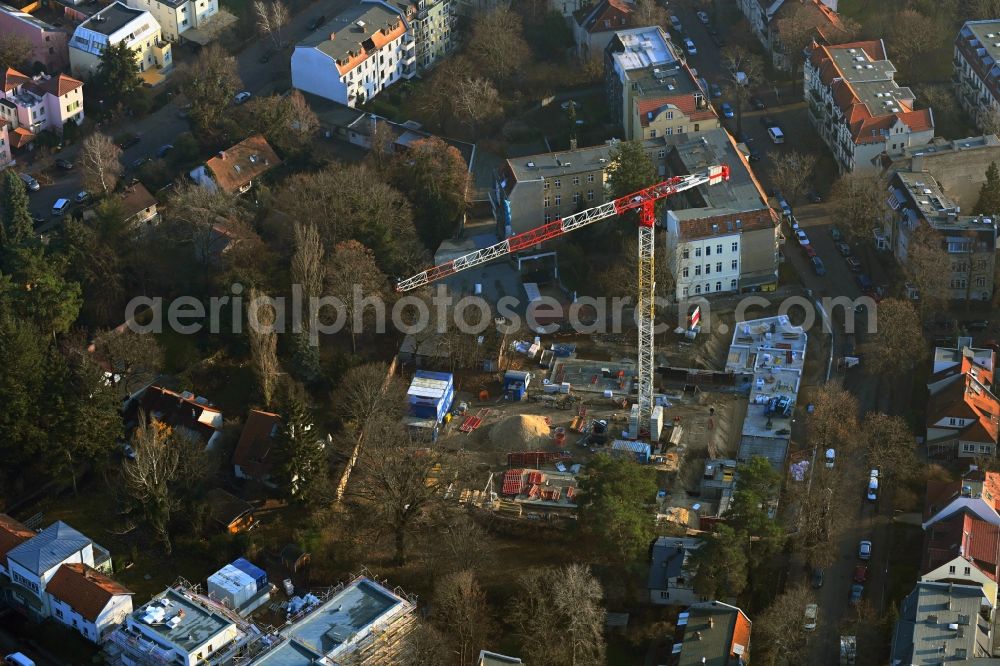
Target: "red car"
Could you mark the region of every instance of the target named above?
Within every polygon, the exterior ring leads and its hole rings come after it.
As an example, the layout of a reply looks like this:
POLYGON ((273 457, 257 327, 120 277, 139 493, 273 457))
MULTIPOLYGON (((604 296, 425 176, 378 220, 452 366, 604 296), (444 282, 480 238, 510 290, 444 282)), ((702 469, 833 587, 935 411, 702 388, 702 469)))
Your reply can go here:
POLYGON ((857 583, 863 583, 866 581, 868 570, 868 565, 860 564, 856 566, 854 573, 853 580, 857 583))
POLYGON ((817 253, 811 245, 802 246, 807 258, 811 259, 817 256, 817 253))

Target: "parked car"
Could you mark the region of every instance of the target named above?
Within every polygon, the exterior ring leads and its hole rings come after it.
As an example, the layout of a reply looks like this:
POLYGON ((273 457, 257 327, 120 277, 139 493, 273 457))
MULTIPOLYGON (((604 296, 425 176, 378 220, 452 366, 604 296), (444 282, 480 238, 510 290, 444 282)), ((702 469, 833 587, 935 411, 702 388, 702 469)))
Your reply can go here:
POLYGON ((842 256, 846 257, 851 255, 852 251, 850 245, 845 242, 841 241, 835 243, 835 247, 842 256))
POLYGON ((807 198, 810 203, 818 204, 822 202, 822 197, 816 190, 812 189, 807 192, 807 198))
POLYGON ((757 110, 763 110, 766 108, 766 104, 758 97, 754 96, 749 99, 749 103, 752 109, 757 110))
POLYGON ((49 220, 43 215, 39 213, 34 213, 34 211, 31 215, 34 225, 43 224, 49 220))
POLYGON ((838 227, 834 226, 835 227, 831 227, 830 232, 831 237, 835 242, 843 240, 843 236, 838 227))
POLYGON ((710 33, 710 38, 714 45, 718 48, 723 48, 726 44, 723 38, 719 34, 710 33))
POLYGON ((811 244, 807 235, 803 230, 800 229, 795 232, 796 239, 801 246, 811 245, 811 244))
POLYGON ((814 589, 818 589, 822 587, 824 583, 824 569, 818 567, 813 569, 812 578, 812 586, 814 589))
POLYGON ((864 590, 864 586, 860 584, 855 584, 851 586, 849 598, 850 605, 856 605, 860 603, 864 590))
POLYGON ((307 29, 310 31, 314 31, 326 23, 326 16, 322 14, 317 16, 310 20, 307 24, 307 29))
POLYGON ((731 105, 727 102, 723 102, 720 107, 721 112, 725 118, 733 118, 735 115, 731 105))
POLYGON ((812 603, 805 606, 803 628, 807 631, 812 631, 816 629, 818 610, 818 604, 812 603))
POLYGON ((672 14, 671 14, 669 18, 672 28, 679 33, 683 31, 682 24, 678 17, 672 14))
POLYGON ((722 96, 722 91, 719 85, 713 83, 709 85, 710 93, 711 97, 718 98, 722 96))
POLYGON ((690 38, 686 37, 683 40, 685 49, 688 55, 694 56, 698 54, 698 52, 695 44, 690 38))
POLYGON ((857 257, 853 256, 848 256, 845 260, 849 268, 853 272, 859 272, 862 266, 860 261, 857 257))
POLYGON ((122 150, 126 150, 138 144, 142 140, 139 136, 135 134, 127 134, 119 141, 118 145, 122 150))
POLYGON ((859 544, 859 551, 858 549, 859 558, 864 561, 867 561, 871 559, 872 546, 872 542, 869 540, 862 540, 859 544))
POLYGON ((873 284, 870 278, 866 273, 860 273, 855 276, 855 280, 860 289, 864 292, 866 292, 872 289, 873 284))
POLYGON ((15 652, 5 656, 4 663, 7 666, 35 666, 35 662, 20 652, 15 652))
POLYGON ((825 466, 829 469, 833 469, 835 465, 836 452, 834 448, 828 448, 825 452, 825 466))
POLYGON ((171 144, 164 144, 157 150, 156 154, 157 158, 162 159, 175 147, 171 144))
POLYGON ((140 157, 132 162, 129 167, 131 171, 137 171, 148 162, 151 160, 147 157, 140 157))
POLYGON ((868 571, 868 564, 858 564, 855 568, 853 576, 853 581, 856 583, 862 583, 866 582, 868 571))
POLYGON ((63 158, 57 158, 55 161, 55 165, 59 168, 63 170, 73 170, 74 166, 73 162, 70 161, 63 158))
POLYGON ((74 199, 76 203, 84 203, 90 199, 90 194, 85 191, 81 191, 76 194, 74 199))
POLYGON ((877 500, 879 489, 879 473, 878 469, 872 469, 870 472, 867 492, 866 497, 868 500, 873 502, 877 500))
POLYGON ((826 273, 826 269, 821 258, 817 256, 811 258, 811 262, 814 270, 817 276, 824 276, 826 273))
POLYGON ((55 201, 51 212, 53 217, 60 217, 65 214, 69 207, 71 203, 69 199, 64 198, 60 198, 55 201))
POLYGON ((811 245, 803 246, 803 250, 807 258, 812 259, 817 256, 815 249, 811 245))
POLYGON ((129 443, 125 442, 122 446, 122 451, 124 456, 129 460, 136 460, 136 454, 134 449, 129 443))
POLYGON ((783 144, 785 140, 784 134, 781 128, 777 127, 769 127, 767 131, 770 139, 775 144, 783 144))
POLYGON ((24 184, 27 190, 34 192, 39 190, 40 186, 38 182, 34 177, 27 173, 22 173, 18 175, 24 184))
POLYGON ((747 158, 750 163, 756 162, 761 159, 760 154, 755 151, 749 151, 747 158))
POLYGON ((696 15, 699 21, 704 25, 708 25, 710 21, 709 17, 707 13, 703 11, 697 11, 696 15))
POLYGON ((248 91, 241 91, 235 95, 233 100, 234 104, 238 105, 242 104, 251 98, 252 94, 248 91))

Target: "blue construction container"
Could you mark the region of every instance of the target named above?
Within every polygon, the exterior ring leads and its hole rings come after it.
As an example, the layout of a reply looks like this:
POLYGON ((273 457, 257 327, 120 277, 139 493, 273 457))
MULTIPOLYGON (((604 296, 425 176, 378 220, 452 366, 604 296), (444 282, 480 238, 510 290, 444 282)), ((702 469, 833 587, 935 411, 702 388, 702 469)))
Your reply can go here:
POLYGON ((619 440, 614 440, 611 445, 612 455, 621 456, 628 455, 634 458, 635 461, 642 464, 648 464, 651 456, 651 448, 649 443, 639 441, 619 440))
POLYGON ((527 387, 530 382, 531 376, 528 372, 520 371, 507 371, 504 376, 503 387, 504 397, 509 400, 515 401, 519 401, 523 399, 526 393, 527 387))
POLYGON ((419 370, 415 374, 407 394, 409 414, 414 417, 425 419, 432 419, 440 423, 450 408, 454 399, 454 387, 453 374, 419 370))
POLYGON ((232 566, 254 579, 258 591, 263 589, 268 585, 268 580, 266 572, 244 558, 239 558, 232 563, 232 566))

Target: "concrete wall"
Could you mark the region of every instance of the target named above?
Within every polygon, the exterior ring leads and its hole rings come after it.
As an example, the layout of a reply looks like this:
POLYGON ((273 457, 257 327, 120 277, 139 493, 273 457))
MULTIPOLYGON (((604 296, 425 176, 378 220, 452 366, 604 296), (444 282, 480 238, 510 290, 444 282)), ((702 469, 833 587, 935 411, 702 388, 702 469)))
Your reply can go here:
POLYGON ((777 263, 775 246, 776 228, 747 231, 742 234, 741 243, 741 269, 740 276, 741 280, 749 280, 757 282, 761 279, 773 275, 777 280, 777 263))

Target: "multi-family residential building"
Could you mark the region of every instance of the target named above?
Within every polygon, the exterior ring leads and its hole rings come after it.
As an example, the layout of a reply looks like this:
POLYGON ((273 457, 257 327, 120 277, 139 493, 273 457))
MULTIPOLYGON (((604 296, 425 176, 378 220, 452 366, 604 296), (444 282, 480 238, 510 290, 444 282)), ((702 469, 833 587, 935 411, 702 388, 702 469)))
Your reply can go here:
POLYGON ((610 109, 613 118, 620 119, 626 138, 633 140, 705 130, 720 127, 719 120, 709 103, 707 93, 690 68, 675 54, 672 43, 662 28, 656 26, 617 31, 605 49, 605 75, 610 109))
POLYGON ((291 57, 292 84, 295 88, 352 107, 371 99, 385 88, 401 80, 412 78, 416 73, 416 48, 413 31, 399 10, 380 0, 363 0, 335 17, 324 27, 297 45, 291 57))
POLYGON ((1000 113, 1000 19, 967 21, 960 30, 955 43, 953 64, 955 70, 954 79, 960 104, 976 122, 979 127, 983 127, 983 121, 989 114, 1000 113))
POLYGON ((116 1, 95 14, 76 27, 69 45, 71 69, 75 76, 87 78, 95 73, 100 62, 100 56, 106 46, 124 42, 133 50, 141 72, 149 83, 158 82, 162 77, 155 75, 173 66, 171 44, 162 38, 160 25, 150 11, 133 8, 116 1))
POLYGON ((81 563, 62 564, 49 582, 46 589, 50 599, 51 618, 77 631, 93 643, 102 643, 132 610, 132 592, 100 571, 81 563))
POLYGON ((883 238, 889 243, 896 258, 903 267, 909 266, 910 244, 918 232, 929 230, 933 232, 927 239, 946 251, 951 259, 950 274, 939 278, 947 281, 949 299, 989 301, 993 296, 997 243, 997 220, 988 216, 963 214, 961 206, 944 192, 943 188, 928 170, 916 171, 897 171, 891 176, 887 204, 891 212, 887 214, 883 238))
POLYGON ((931 397, 954 383, 967 374, 971 374, 982 383, 989 385, 994 384, 994 375, 995 353, 990 348, 976 348, 972 346, 972 337, 959 336, 955 347, 935 347, 932 362, 931 374, 926 384, 931 397))
POLYGON ((263 135, 255 134, 223 151, 189 173, 190 177, 201 186, 213 191, 220 190, 230 193, 243 194, 251 189, 255 181, 280 164, 280 160, 263 135))
POLYGON ((178 41, 186 31, 204 26, 219 11, 218 0, 126 0, 129 7, 149 11, 155 18, 161 29, 163 38, 171 42, 178 41))
POLYGON ((810 26, 813 38, 820 44, 843 42, 849 35, 836 11, 836 2, 829 0, 737 0, 738 7, 747 18, 754 34, 769 55, 774 66, 785 71, 791 69, 792 61, 789 56, 788 49, 781 38, 782 21, 793 16, 797 29, 804 24, 810 26))
POLYGON ((695 538, 661 537, 654 542, 651 551, 651 558, 647 581, 647 587, 650 597, 650 602, 659 605, 687 605, 704 600, 695 593, 693 586, 693 573, 688 566, 689 555, 701 546, 702 541, 695 538))
POLYGON ((748 662, 752 622, 740 608, 718 601, 708 601, 691 605, 686 611, 679 614, 676 624, 672 654, 668 663, 677 666, 695 666, 705 664, 724 666, 735 666, 748 662))
POLYGON ((937 523, 965 513, 972 515, 979 519, 994 525, 1000 525, 1000 474, 993 472, 976 469, 972 469, 956 481, 941 481, 929 480, 927 484, 922 526, 924 530, 937 523))
POLYGON ((804 88, 810 120, 832 153, 841 171, 873 170, 879 167, 883 157, 902 153, 906 149, 927 144, 933 139, 934 127, 933 112, 929 109, 914 109, 915 96, 909 88, 900 87, 894 80, 895 68, 887 58, 883 41, 875 40, 830 46, 816 45, 811 51, 804 66, 804 88))
POLYGON ((895 628, 891 650, 890 663, 920 665, 955 663, 990 663, 993 652, 993 628, 995 609, 981 586, 940 582, 918 582, 913 590, 903 601, 900 607, 900 616, 895 628))
POLYGON ((399 4, 413 33, 417 66, 421 71, 431 68, 442 58, 451 52, 457 42, 455 27, 457 19, 454 13, 454 0, 417 0, 411 3, 403 2, 399 4))
POLYGON ((969 358, 963 359, 963 373, 930 397, 927 407, 926 426, 926 443, 928 455, 964 458, 991 457, 995 455, 1000 427, 1000 399, 992 392, 992 373, 975 363, 970 349, 969 358))
POLYGON ((966 513, 958 513, 934 524, 925 531, 924 545, 920 580, 927 582, 944 582, 976 585, 981 586, 992 605, 996 605, 998 588, 997 580, 1000 575, 1000 527, 966 513))
POLYGON ((727 164, 730 168, 730 178, 727 182, 695 188, 679 193, 667 201, 664 263, 674 278, 674 296, 679 299, 705 295, 775 289, 777 282, 779 238, 777 218, 767 203, 767 197, 732 138, 723 128, 695 134, 666 136, 666 175, 673 176, 695 173, 717 164, 727 164))
POLYGON ((574 39, 578 58, 585 60, 596 56, 603 57, 604 52, 616 32, 632 26, 635 6, 626 0, 601 0, 574 13, 573 21, 574 39))
POLYGON ((69 58, 67 41, 68 37, 67 33, 23 11, 0 2, 0 34, 20 36, 30 44, 32 51, 29 59, 32 63, 37 62, 42 64, 47 72, 59 72, 69 65, 69 58))
POLYGON ((30 77, 9 67, 4 74, 0 94, 0 123, 5 121, 14 127, 30 134, 29 141, 41 131, 51 130, 61 134, 66 122, 82 123, 84 117, 83 98, 83 82, 63 74, 52 76, 44 74, 30 77))

